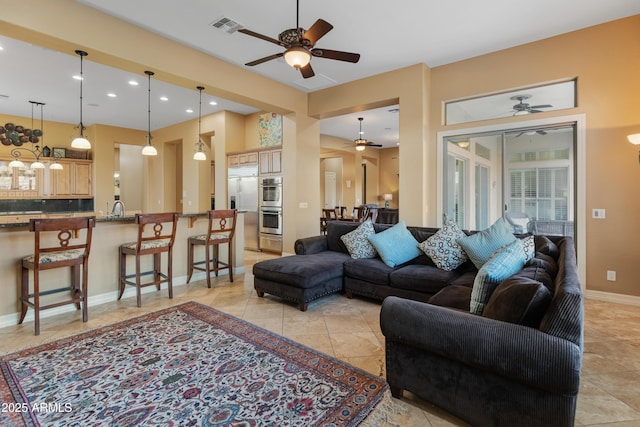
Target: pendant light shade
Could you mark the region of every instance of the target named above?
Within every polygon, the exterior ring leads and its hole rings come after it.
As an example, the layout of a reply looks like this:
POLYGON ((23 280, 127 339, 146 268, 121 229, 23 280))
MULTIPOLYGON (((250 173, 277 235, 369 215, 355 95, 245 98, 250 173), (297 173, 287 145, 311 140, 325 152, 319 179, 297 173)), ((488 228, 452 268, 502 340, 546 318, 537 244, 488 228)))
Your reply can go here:
POLYGON ((142 155, 149 156, 156 156, 157 152, 156 148, 152 144, 151 126, 150 122, 151 118, 150 101, 151 88, 150 87, 151 76, 154 75, 154 72, 146 70, 145 73, 148 77, 148 128, 147 143, 142 150, 142 155))
POLYGON ((71 146, 73 148, 86 150, 91 148, 90 142, 85 138, 84 133, 85 128, 83 124, 82 116, 83 110, 83 58, 89 54, 84 51, 80 50, 76 50, 75 53, 80 56, 80 122, 78 126, 80 134, 72 141, 71 146))
POLYGON ((203 143, 201 137, 201 114, 202 96, 202 92, 205 88, 202 86, 196 86, 199 91, 199 105, 198 128, 198 133, 196 145, 196 150, 193 157, 194 160, 200 160, 198 161, 206 160, 206 155, 203 150, 203 143))

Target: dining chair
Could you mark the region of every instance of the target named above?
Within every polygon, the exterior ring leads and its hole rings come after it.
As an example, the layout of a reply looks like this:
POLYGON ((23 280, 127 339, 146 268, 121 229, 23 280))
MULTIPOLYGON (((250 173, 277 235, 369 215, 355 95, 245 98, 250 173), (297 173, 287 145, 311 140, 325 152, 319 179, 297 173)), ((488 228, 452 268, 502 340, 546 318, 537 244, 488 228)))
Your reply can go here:
POLYGON ((217 278, 220 270, 228 269, 230 282, 233 282, 233 240, 235 233, 237 218, 237 209, 229 210, 208 210, 208 230, 206 234, 192 236, 188 238, 188 272, 187 284, 190 282, 194 269, 206 272, 207 287, 211 289, 211 272, 214 272, 217 278), (195 261, 194 256, 194 251, 196 246, 204 246, 205 256, 203 261, 195 261), (227 261, 221 261, 219 255, 219 246, 223 244, 228 244, 228 250, 227 261), (205 267, 200 267, 203 263, 205 267), (213 254, 210 253, 213 248, 213 254))
POLYGON ((92 231, 95 226, 95 216, 87 217, 51 218, 35 218, 30 220, 29 231, 34 232, 34 254, 23 257, 21 261, 22 268, 21 281, 21 295, 22 309, 19 324, 23 323, 29 306, 34 309, 35 336, 40 334, 40 311, 68 304, 75 304, 77 309, 82 309, 83 322, 87 322, 88 318, 87 296, 88 288, 88 264, 91 247, 92 231), (41 290, 40 272, 63 267, 71 267, 71 284, 60 288, 41 290), (41 305, 41 297, 61 292, 71 292, 71 298, 63 301, 54 300, 45 305, 41 305), (29 270, 33 270, 33 293, 30 292, 29 275, 29 270))
POLYGON ((323 209, 323 214, 326 220, 328 221, 333 220, 337 220, 338 218, 338 214, 336 209, 323 209))
POLYGON ((168 297, 173 299, 172 278, 172 271, 173 249, 176 233, 178 218, 178 213, 171 213, 160 213, 136 214, 135 222, 138 226, 137 241, 122 244, 119 249, 120 255, 119 259, 120 271, 120 287, 118 301, 122 298, 127 284, 136 287, 137 307, 141 307, 141 288, 154 285, 159 291, 162 283, 168 283, 168 297), (141 272, 141 257, 146 255, 153 255, 153 270, 141 272), (127 255, 135 256, 135 273, 127 275, 126 270, 127 255), (161 261, 162 252, 167 254, 167 265, 166 274, 162 272, 161 261), (153 280, 142 284, 141 276, 153 275, 153 280), (132 278, 136 280, 127 280, 132 278))

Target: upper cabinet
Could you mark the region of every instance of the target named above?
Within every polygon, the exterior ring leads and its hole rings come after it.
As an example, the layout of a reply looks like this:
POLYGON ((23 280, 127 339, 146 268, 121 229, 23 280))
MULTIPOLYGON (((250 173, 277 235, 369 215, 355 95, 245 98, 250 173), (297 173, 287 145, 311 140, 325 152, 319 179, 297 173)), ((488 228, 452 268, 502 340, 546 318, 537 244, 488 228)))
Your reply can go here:
POLYGON ((0 198, 8 199, 29 198, 37 198, 43 194, 43 169, 30 169, 30 163, 24 161, 25 166, 21 168, 9 168, 9 164, 10 160, 0 160, 0 198))
POLYGON ((282 172, 281 167, 281 160, 282 152, 281 148, 276 150, 260 151, 259 172, 260 175, 276 174, 280 174, 282 172))
POLYGON ((74 160, 62 159, 58 162, 63 166, 63 170, 48 170, 50 177, 49 195, 53 197, 76 198, 84 198, 92 196, 92 163, 88 160, 74 160))
POLYGON ((245 153, 230 155, 228 157, 228 166, 257 165, 258 163, 258 152, 250 152, 249 153, 245 153))

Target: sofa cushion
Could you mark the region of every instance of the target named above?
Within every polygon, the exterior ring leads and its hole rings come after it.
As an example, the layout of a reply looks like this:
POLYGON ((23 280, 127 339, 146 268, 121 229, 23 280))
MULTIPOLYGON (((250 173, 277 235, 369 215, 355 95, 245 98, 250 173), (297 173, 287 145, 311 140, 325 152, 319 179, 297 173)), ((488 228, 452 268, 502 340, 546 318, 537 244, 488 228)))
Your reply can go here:
POLYGON ((418 245, 418 248, 427 254, 433 261, 438 268, 448 271, 454 270, 462 264, 468 259, 467 255, 456 240, 462 237, 466 237, 465 233, 459 228, 455 221, 448 219, 444 223, 442 228, 432 236, 418 245))
POLYGON ((540 266, 530 265, 525 265, 524 268, 515 274, 517 276, 526 277, 542 283, 553 293, 554 291, 554 285, 553 280, 549 274, 544 267, 540 266))
POLYGON ((542 235, 535 235, 535 241, 536 251, 552 257, 557 261, 559 254, 559 250, 556 244, 547 237, 542 235))
POLYGON ((524 265, 526 256, 524 252, 522 244, 518 241, 513 241, 489 259, 480 269, 474 280, 472 291, 470 307, 470 311, 475 314, 482 314, 483 311, 491 295, 498 284, 510 276, 521 270, 524 265))
POLYGON ((331 251, 326 251, 320 253, 309 255, 300 255, 288 256, 262 261, 254 265, 253 270, 254 276, 267 280, 301 288, 311 288, 333 279, 343 276, 343 266, 344 262, 351 259, 349 255, 343 253, 331 251))
POLYGON ((476 267, 480 269, 498 249, 516 240, 516 238, 504 221, 503 218, 499 218, 491 227, 472 235, 459 238, 458 242, 467 254, 476 267))
POLYGON ((467 311, 469 311, 472 288, 467 286, 453 285, 449 285, 440 290, 440 291, 431 297, 428 302, 431 304, 467 311))
POLYGON ((368 258, 373 258, 378 254, 368 239, 369 236, 375 234, 375 231, 371 220, 366 220, 354 230, 341 236, 340 238, 345 245, 350 255, 353 259, 368 258))
POLYGON ((418 242, 408 230, 404 221, 400 221, 399 223, 382 232, 369 236, 370 241, 386 265, 390 267, 394 267, 409 261, 419 256, 421 253, 417 246, 418 242))
POLYGON ((544 253, 537 252, 534 258, 533 258, 526 263, 526 266, 534 266, 544 268, 547 273, 549 274, 552 279, 555 278, 558 272, 558 267, 556 262, 551 256, 543 254, 544 253))
POLYGON ((390 273, 389 282, 390 286, 400 289, 412 290, 431 294, 435 294, 443 288, 449 285, 450 282, 459 276, 459 273, 455 271, 448 271, 440 269, 435 266, 422 265, 416 264, 409 264, 397 269, 390 273))
POLYGON ((546 286, 535 280, 520 276, 513 276, 508 278, 498 285, 492 294, 482 314, 485 317, 497 320, 538 328, 541 320, 547 309, 551 300, 551 293, 546 286))
POLYGON ((350 259, 344 262, 344 273, 345 277, 350 277, 379 285, 388 286, 389 282, 389 275, 393 270, 393 268, 388 266, 379 258, 374 258, 370 259, 360 259, 356 260, 350 259))

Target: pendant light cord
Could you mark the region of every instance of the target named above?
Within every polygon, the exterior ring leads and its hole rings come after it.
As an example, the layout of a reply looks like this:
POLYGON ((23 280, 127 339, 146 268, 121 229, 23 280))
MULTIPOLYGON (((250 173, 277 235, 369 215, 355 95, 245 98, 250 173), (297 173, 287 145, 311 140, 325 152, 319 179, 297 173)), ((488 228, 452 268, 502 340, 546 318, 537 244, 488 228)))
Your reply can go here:
POLYGON ((146 73, 148 77, 148 144, 151 145, 151 141, 152 137, 151 132, 151 111, 150 106, 151 90, 150 86, 151 78, 155 73, 151 71, 145 71, 145 75, 146 73))
POLYGON ((80 131, 80 136, 84 138, 83 132, 85 128, 83 124, 83 58, 88 55, 87 52, 81 50, 77 50, 74 52, 80 56, 80 121, 79 125, 80 131))

